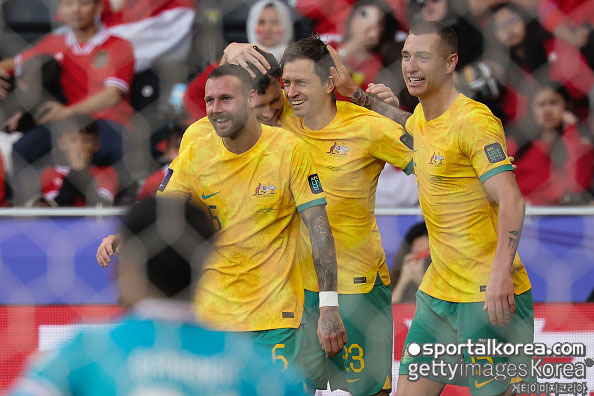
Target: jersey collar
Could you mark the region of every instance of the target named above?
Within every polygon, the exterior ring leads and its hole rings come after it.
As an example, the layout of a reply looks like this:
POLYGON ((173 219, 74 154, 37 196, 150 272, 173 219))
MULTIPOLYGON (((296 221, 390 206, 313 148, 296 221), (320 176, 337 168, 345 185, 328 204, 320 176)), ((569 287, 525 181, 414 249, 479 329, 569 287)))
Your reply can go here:
POLYGON ((98 31, 88 40, 81 46, 77 41, 73 32, 69 27, 66 34, 66 45, 71 48, 73 53, 77 55, 87 55, 91 53, 97 46, 99 46, 105 42, 110 35, 102 24, 98 24, 98 31))

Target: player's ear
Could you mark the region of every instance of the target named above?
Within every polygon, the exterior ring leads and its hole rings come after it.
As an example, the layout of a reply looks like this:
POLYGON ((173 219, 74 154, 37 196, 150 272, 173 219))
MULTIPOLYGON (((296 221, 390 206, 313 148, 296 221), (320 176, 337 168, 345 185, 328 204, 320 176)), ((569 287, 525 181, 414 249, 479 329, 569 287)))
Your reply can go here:
POLYGON ((252 108, 253 108, 257 105, 258 95, 258 94, 255 89, 251 89, 248 93, 248 106, 252 108))
POLYGON ((325 84, 325 88, 328 94, 334 91, 335 85, 334 78, 331 76, 329 76, 325 84))
POLYGON ((456 68, 456 66, 458 62, 458 54, 456 53, 452 53, 454 54, 449 54, 446 61, 447 65, 447 70, 448 74, 454 72, 456 68))

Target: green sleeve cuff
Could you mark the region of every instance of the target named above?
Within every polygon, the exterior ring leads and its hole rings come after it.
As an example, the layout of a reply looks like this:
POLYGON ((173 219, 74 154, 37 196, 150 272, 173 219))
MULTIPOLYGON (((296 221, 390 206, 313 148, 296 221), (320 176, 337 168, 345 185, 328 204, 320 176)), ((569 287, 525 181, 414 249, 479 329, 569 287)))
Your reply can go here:
POLYGON ((480 175, 480 179, 481 183, 483 183, 490 178, 495 175, 505 171, 513 171, 513 168, 511 164, 505 164, 493 169, 492 169, 481 176, 480 175))
POLYGON ((413 161, 412 158, 403 170, 403 172, 407 175, 409 175, 413 173, 413 169, 414 169, 413 165, 413 161))
POLYGON ((319 198, 297 206, 297 210, 299 213, 311 207, 319 205, 326 205, 327 203, 326 199, 324 198, 319 198))

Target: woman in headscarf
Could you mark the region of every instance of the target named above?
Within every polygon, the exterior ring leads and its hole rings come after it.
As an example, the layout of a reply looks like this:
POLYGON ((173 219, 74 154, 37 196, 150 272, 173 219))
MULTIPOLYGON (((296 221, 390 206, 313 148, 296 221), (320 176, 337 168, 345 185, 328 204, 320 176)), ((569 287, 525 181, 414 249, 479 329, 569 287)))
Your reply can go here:
POLYGON ((246 23, 246 30, 249 43, 256 45, 274 55, 276 59, 280 61, 282 54, 287 46, 293 40, 293 23, 289 7, 281 1, 277 0, 260 0, 253 5, 250 9, 246 23))
MULTIPOLYGON (((264 50, 273 54, 279 61, 286 47, 293 40, 293 21, 291 15, 290 8, 284 2, 277 0, 260 0, 253 5, 250 9, 246 23, 246 31, 249 43, 257 46, 264 50)), ((192 121, 199 119, 206 115, 206 109, 204 99, 204 88, 207 77, 212 70, 219 66, 221 60, 208 66, 190 83, 185 93, 184 102, 187 112, 192 121)))

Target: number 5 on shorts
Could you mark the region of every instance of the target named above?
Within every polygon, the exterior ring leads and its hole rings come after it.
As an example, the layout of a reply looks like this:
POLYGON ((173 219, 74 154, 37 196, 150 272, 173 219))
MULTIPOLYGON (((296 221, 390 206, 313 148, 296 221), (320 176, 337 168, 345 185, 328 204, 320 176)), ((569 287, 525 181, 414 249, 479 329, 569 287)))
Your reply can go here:
POLYGON ((276 363, 276 361, 281 361, 283 366, 282 371, 285 371, 288 367, 288 362, 285 356, 281 355, 283 351, 279 351, 280 353, 277 352, 278 349, 283 349, 285 348, 285 344, 276 344, 272 349, 272 357, 273 363, 276 363))

